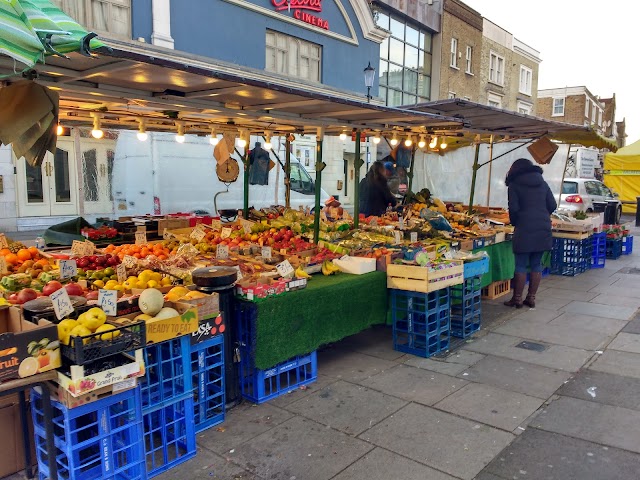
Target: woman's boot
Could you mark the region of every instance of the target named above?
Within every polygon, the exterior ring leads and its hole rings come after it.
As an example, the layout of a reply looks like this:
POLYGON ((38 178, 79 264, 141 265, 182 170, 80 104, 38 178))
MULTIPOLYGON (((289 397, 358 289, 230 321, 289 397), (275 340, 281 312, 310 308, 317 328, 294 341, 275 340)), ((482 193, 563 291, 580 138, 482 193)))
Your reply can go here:
POLYGON ((531 308, 535 308, 535 300, 537 291, 541 282, 542 274, 541 272, 531 272, 530 277, 530 281, 527 296, 523 303, 531 308))
POLYGON ((504 302, 505 306, 520 308, 523 306, 522 295, 526 281, 526 273, 515 273, 512 281, 513 291, 513 295, 511 300, 504 302))

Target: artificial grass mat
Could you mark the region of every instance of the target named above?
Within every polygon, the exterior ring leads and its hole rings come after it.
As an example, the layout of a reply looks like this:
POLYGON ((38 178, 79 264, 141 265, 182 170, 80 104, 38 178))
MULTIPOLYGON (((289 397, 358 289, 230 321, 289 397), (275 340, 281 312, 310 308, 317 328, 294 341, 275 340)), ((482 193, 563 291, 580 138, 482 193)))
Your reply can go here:
POLYGON ((368 274, 354 275, 340 273, 334 276, 314 275, 305 289, 267 298, 255 303, 243 301, 241 311, 253 318, 253 351, 255 367, 262 370, 268 369, 295 356, 308 354, 322 345, 337 341, 366 329, 372 325, 385 323, 388 303, 385 272, 376 271, 368 274))
MULTIPOLYGON (((487 287, 490 283, 512 279, 515 271, 515 257, 513 253, 511 241, 507 241, 474 250, 473 253, 483 251, 488 252, 489 258, 489 271, 482 276, 481 281, 481 288, 487 287)), ((545 252, 542 261, 543 267, 550 267, 551 263, 551 257, 550 252, 545 252)))

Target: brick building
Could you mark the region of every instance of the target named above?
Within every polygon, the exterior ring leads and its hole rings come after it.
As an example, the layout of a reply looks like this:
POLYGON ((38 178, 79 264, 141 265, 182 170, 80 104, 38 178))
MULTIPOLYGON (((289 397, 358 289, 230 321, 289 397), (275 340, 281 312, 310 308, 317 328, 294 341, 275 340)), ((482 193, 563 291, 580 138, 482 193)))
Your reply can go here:
POLYGON ((480 58, 482 50, 483 35, 482 34, 483 22, 482 15, 458 0, 444 0, 441 34, 442 47, 441 52, 441 67, 439 91, 439 99, 454 98, 461 98, 477 102, 480 94, 480 58))
MULTIPOLYGON (((605 134, 604 123, 605 105, 598 97, 594 95, 584 86, 570 87, 538 90, 537 113, 539 117, 561 122, 569 123, 577 125, 592 126, 594 130, 601 134, 605 134)), ((615 102, 610 107, 610 114, 615 118, 615 102)))

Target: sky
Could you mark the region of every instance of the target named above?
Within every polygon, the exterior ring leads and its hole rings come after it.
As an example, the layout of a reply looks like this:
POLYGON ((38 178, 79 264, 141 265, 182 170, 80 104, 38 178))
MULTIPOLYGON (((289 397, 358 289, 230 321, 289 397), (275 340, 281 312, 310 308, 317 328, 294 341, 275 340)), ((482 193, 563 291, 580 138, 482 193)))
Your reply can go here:
POLYGON ((592 94, 604 98, 616 94, 616 122, 626 118, 627 145, 640 139, 640 65, 636 64, 637 57, 640 4, 633 0, 609 0, 605 1, 583 0, 461 0, 484 17, 511 33, 518 39, 541 52, 542 61, 539 68, 538 89, 586 86, 592 94))

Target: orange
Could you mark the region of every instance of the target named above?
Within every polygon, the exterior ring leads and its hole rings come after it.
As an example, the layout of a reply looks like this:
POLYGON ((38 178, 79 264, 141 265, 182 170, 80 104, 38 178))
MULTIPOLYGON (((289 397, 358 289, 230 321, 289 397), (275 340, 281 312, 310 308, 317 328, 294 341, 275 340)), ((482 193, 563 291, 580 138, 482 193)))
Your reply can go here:
POLYGON ((33 260, 39 256, 39 251, 36 247, 32 246, 33 247, 29 247, 28 250, 30 253, 33 260))
POLYGON ((19 257, 16 254, 10 253, 6 255, 5 254, 5 259, 8 264, 10 264, 14 265, 20 262, 20 261, 19 257))
POLYGON ((12 253, 8 248, 4 248, 0 250, 0 255, 5 256, 11 253, 12 253))
POLYGON ((26 249, 20 249, 17 253, 17 255, 18 259, 22 261, 31 260, 31 253, 26 249))

